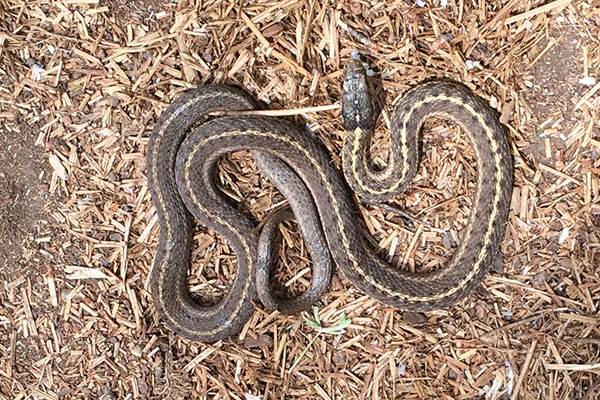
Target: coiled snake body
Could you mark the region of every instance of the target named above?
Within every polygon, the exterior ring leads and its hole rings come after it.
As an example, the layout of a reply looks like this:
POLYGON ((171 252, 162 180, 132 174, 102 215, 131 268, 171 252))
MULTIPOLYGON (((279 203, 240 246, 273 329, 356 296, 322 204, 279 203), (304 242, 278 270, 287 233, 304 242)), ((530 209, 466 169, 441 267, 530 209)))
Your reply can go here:
POLYGON ((202 123, 189 135, 189 130, 215 110, 249 110, 256 106, 244 93, 227 86, 204 86, 181 95, 161 115, 151 136, 147 158, 149 185, 159 218, 160 239, 151 274, 151 290, 156 309, 168 326, 186 338, 201 341, 215 341, 237 333, 252 314, 257 284, 259 296, 268 307, 279 307, 291 312, 304 308, 321 295, 328 282, 330 256, 348 279, 363 292, 390 306, 419 311, 448 306, 462 298, 482 280, 496 255, 503 231, 512 188, 512 164, 506 137, 496 117, 483 100, 461 85, 449 82, 429 82, 408 91, 396 106, 391 121, 391 144, 389 164, 383 171, 373 171, 369 165, 368 145, 371 119, 363 113, 370 110, 364 73, 359 62, 354 60, 348 64, 344 83, 343 114, 348 131, 342 154, 344 176, 331 165, 330 158, 316 138, 280 119, 254 116, 226 116, 202 123), (376 255, 359 224, 361 217, 349 186, 364 199, 382 202, 404 191, 416 172, 419 130, 426 118, 440 114, 455 121, 466 131, 475 151, 478 172, 477 187, 468 221, 463 231, 463 238, 447 265, 432 273, 408 273, 391 266, 376 255), (312 260, 325 266, 313 274, 313 288, 294 303, 274 300, 268 290, 268 269, 262 266, 271 250, 257 244, 256 223, 227 200, 215 183, 216 164, 224 154, 243 149, 252 151, 261 168, 288 199, 311 251, 312 260), (226 297, 215 306, 206 307, 194 302, 187 289, 193 217, 227 239, 237 255, 238 271, 226 297), (257 279, 257 264, 262 263, 257 279))

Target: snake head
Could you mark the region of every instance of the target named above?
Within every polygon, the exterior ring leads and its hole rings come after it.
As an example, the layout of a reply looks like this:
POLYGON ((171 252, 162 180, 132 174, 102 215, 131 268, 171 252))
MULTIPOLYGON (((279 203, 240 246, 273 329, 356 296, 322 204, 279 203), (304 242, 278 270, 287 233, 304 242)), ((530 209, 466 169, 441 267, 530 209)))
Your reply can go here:
POLYGON ((343 83, 342 113, 345 129, 350 132, 354 131, 357 127, 365 131, 370 131, 373 127, 374 122, 373 115, 373 105, 368 90, 366 79, 366 73, 360 60, 352 59, 345 65, 345 75, 343 83))

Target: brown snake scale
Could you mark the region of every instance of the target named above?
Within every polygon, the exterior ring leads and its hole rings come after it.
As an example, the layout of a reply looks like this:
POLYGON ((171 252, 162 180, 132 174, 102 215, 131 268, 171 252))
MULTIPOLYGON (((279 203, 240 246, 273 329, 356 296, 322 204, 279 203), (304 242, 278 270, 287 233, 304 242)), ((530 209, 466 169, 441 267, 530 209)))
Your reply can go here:
POLYGON ((322 295, 329 282, 333 261, 350 281, 363 292, 388 305, 401 309, 423 311, 452 305, 480 283, 496 256, 503 232, 512 189, 512 162, 506 137, 497 118, 484 101, 462 85, 443 81, 424 83, 407 92, 395 107, 391 122, 389 165, 381 171, 371 170, 368 151, 372 122, 364 72, 358 61, 348 63, 344 85, 343 114, 347 131, 342 156, 344 174, 332 166, 329 156, 317 138, 282 119, 254 116, 227 116, 206 121, 208 113, 219 110, 249 110, 255 108, 254 102, 239 90, 226 86, 205 86, 183 93, 161 115, 151 135, 147 157, 148 181, 160 223, 160 239, 151 274, 151 290, 156 309, 168 326, 186 338, 206 342, 219 340, 239 332, 254 310, 252 302, 258 296, 266 307, 293 313, 307 308, 322 295), (457 122, 467 134, 475 150, 478 178, 470 215, 459 244, 447 265, 433 273, 411 273, 399 270, 378 257, 361 229, 361 216, 351 190, 365 200, 383 202, 403 192, 416 173, 418 158, 418 133, 424 121, 433 116, 443 116, 457 122), (266 223, 260 240, 256 232, 256 223, 219 190, 215 182, 216 165, 222 156, 237 150, 251 150, 261 170, 287 198, 315 264, 311 289, 296 299, 284 300, 273 298, 268 284, 273 255, 272 239, 280 221, 291 216, 279 213, 266 223), (227 239, 237 256, 237 274, 225 298, 214 306, 202 306, 190 296, 187 283, 194 218, 227 239))

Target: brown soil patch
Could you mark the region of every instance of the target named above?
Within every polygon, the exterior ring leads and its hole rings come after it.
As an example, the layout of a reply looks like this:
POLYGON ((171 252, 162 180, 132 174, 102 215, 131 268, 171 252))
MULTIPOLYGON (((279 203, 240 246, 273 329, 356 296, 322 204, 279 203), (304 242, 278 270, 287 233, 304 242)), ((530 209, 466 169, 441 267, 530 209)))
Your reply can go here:
POLYGON ((1 239, 0 244, 0 270, 10 276, 27 273, 26 265, 30 265, 23 258, 27 250, 24 246, 24 241, 28 236, 36 233, 42 219, 47 218, 48 208, 48 197, 47 184, 41 183, 48 178, 48 170, 43 149, 34 144, 37 136, 34 127, 30 127, 23 121, 19 121, 11 127, 4 125, 3 133, 0 137, 0 234, 1 239))
POLYGON ((157 13, 160 16, 171 11, 173 6, 173 2, 168 0, 105 0, 110 10, 109 16, 113 17, 120 23, 125 24, 125 25, 134 21, 139 24, 147 26, 149 25, 158 26, 156 19, 157 13))
POLYGON ((556 154, 549 154, 548 149, 552 148, 562 152, 567 147, 565 144, 566 138, 578 122, 578 117, 574 110, 575 105, 581 96, 587 90, 585 86, 578 84, 579 80, 584 77, 584 70, 581 57, 582 49, 591 46, 586 36, 582 36, 573 28, 567 28, 564 32, 556 26, 552 25, 553 34, 551 38, 542 40, 531 48, 528 54, 532 61, 538 59, 531 70, 531 87, 523 92, 525 99, 531 107, 538 125, 531 138, 532 145, 528 150, 541 159, 553 158, 556 154))

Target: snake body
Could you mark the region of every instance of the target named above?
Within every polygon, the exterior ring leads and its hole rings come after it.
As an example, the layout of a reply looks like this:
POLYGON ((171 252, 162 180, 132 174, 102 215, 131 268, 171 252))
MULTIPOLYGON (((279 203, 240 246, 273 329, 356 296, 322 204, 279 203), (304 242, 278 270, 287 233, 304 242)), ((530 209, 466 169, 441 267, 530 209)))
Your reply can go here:
POLYGON ((294 304, 277 303, 268 292, 268 270, 261 266, 256 279, 257 265, 272 250, 261 245, 263 253, 259 253, 255 222, 224 196, 215 183, 216 166, 222 156, 238 150, 250 150, 259 161, 259 165, 287 197, 307 243, 312 244, 311 259, 327 266, 330 257, 352 283, 362 291, 385 304, 401 309, 423 311, 452 305, 480 283, 495 258, 504 228, 512 187, 512 164, 507 141, 500 123, 484 101, 463 86, 452 82, 428 82, 408 91, 395 107, 391 122, 391 144, 389 165, 381 171, 373 171, 369 165, 368 143, 372 122, 362 112, 367 109, 365 74, 358 62, 349 62, 344 85, 343 114, 348 131, 342 154, 343 174, 331 165, 329 156, 317 138, 281 119, 253 116, 227 116, 206 121, 188 135, 188 130, 204 120, 212 110, 250 110, 256 106, 244 93, 227 86, 204 86, 183 94, 162 113, 152 133, 148 149, 148 179, 160 226, 160 239, 151 274, 151 292, 158 312, 167 325, 186 338, 201 341, 217 341, 239 332, 252 313, 258 281, 259 296, 268 307, 284 306, 293 309, 305 307, 322 293, 329 280, 329 272, 315 272, 311 291, 294 304), (411 273, 399 270, 379 258, 361 229, 361 215, 352 195, 352 189, 367 200, 384 201, 402 192, 416 173, 418 154, 418 133, 426 119, 433 116, 443 116, 455 121, 465 130, 474 148, 477 162, 478 178, 470 216, 463 232, 463 238, 447 265, 433 273, 411 273), (226 297, 217 305, 210 307, 199 305, 189 294, 186 281, 190 260, 191 234, 193 217, 228 240, 237 256, 237 273, 226 297))

